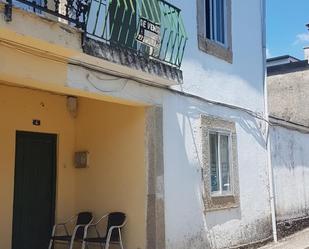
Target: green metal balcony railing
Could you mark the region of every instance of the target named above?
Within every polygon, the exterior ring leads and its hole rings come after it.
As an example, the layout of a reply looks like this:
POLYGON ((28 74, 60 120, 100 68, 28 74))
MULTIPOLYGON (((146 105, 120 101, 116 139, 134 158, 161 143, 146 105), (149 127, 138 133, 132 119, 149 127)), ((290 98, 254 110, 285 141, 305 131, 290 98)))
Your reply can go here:
POLYGON ((183 58, 186 45, 188 39, 183 22, 180 9, 163 0, 92 0, 91 2, 86 20, 86 31, 88 37, 102 42, 107 43, 111 46, 123 47, 134 51, 139 54, 153 59, 158 60, 173 66, 180 67, 183 58))
POLYGON ((53 16, 67 21, 68 24, 79 28, 86 33, 87 37, 103 42, 111 46, 129 49, 135 53, 148 58, 154 59, 179 68, 183 58, 186 45, 188 39, 181 16, 181 10, 164 0, 8 0, 5 9, 5 16, 7 21, 11 21, 12 17, 12 5, 17 6, 32 11, 41 15, 45 14, 53 16))

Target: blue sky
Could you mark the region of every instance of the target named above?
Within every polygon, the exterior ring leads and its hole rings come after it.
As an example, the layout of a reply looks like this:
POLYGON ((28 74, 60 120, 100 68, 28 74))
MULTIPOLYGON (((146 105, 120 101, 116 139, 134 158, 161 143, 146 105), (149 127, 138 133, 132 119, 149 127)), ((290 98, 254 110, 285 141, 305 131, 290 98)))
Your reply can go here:
POLYGON ((266 18, 267 24, 267 49, 268 57, 273 57, 288 54, 296 57, 302 59, 304 58, 303 47, 305 46, 309 46, 309 31, 306 29, 305 24, 309 23, 309 0, 266 0, 267 4, 267 11, 266 18))

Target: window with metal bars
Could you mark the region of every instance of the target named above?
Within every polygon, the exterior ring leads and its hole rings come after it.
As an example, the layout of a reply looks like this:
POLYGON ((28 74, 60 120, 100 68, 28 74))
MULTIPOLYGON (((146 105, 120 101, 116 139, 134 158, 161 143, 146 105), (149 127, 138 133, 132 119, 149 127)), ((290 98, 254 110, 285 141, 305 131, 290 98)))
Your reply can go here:
POLYGON ((226 47, 227 45, 227 5, 226 0, 205 0, 205 15, 206 38, 207 38, 220 44, 226 47))

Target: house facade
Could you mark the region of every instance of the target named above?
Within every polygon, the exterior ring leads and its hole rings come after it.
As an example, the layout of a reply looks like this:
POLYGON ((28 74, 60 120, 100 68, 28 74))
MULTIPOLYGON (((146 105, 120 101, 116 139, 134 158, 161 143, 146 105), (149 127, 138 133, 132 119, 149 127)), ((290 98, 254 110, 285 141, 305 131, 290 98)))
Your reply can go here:
MULTIPOLYGON (((279 64, 275 66, 268 66, 268 80, 269 112, 271 124, 270 134, 271 144, 271 162, 274 173, 274 185, 276 208, 276 217, 279 237, 291 234, 308 226, 308 190, 307 186, 308 176, 308 162, 307 158, 308 152, 308 148, 307 144, 309 139, 308 132, 308 111, 306 107, 308 103, 308 97, 309 67, 308 60, 299 60, 295 62, 279 64)), ((305 47, 305 59, 308 50, 305 47)))
POLYGON ((272 236, 269 172, 267 157, 267 126, 264 99, 265 50, 264 23, 265 4, 263 0, 241 1, 222 0, 218 1, 199 0, 193 1, 132 1, 128 0, 116 1, 95 0, 90 2, 20 1, 0 3, 0 88, 2 121, 0 125, 1 148, 0 165, 3 172, 0 176, 1 209, 5 215, 0 223, 0 249, 20 249, 21 243, 27 248, 46 245, 52 224, 60 222, 80 211, 91 211, 96 218, 110 211, 121 211, 127 214, 128 222, 124 230, 125 249, 236 248, 264 242, 272 236), (83 154, 86 162, 80 167, 75 157, 83 154))

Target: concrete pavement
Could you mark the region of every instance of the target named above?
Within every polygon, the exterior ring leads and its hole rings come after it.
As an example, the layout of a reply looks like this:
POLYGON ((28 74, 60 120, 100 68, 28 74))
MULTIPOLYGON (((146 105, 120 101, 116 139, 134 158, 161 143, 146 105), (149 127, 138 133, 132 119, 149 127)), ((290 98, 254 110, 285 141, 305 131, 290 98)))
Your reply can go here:
POLYGON ((288 237, 280 241, 276 244, 275 243, 271 243, 267 245, 260 248, 261 249, 309 249, 309 229, 306 229, 302 231, 288 237))

